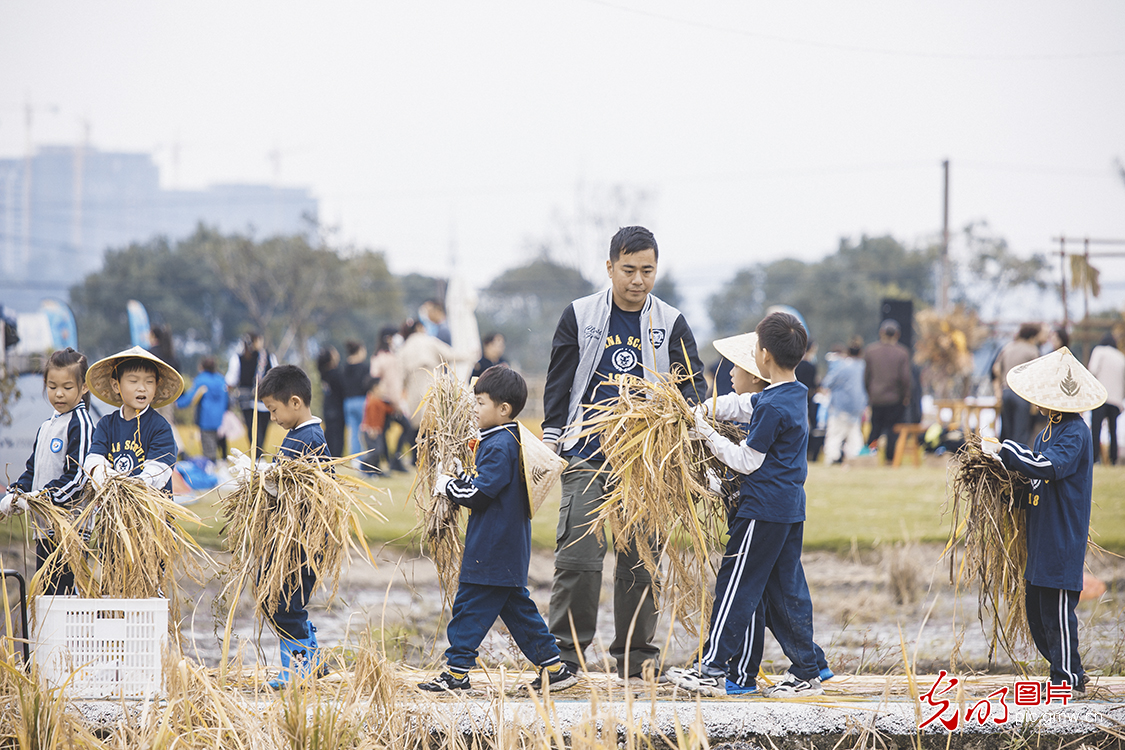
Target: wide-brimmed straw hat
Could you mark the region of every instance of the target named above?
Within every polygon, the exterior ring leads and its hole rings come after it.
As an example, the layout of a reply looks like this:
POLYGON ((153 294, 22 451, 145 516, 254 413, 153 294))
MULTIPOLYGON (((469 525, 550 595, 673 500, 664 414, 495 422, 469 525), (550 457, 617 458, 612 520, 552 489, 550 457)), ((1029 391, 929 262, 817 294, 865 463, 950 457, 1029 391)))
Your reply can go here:
POLYGON ((719 354, 736 366, 751 373, 758 378, 768 383, 769 379, 760 372, 755 359, 755 351, 758 339, 756 331, 715 340, 713 345, 719 354))
POLYGON ((519 426, 521 468, 528 492, 529 504, 529 514, 532 518, 541 506, 552 488, 561 476, 567 464, 566 460, 560 457, 527 428, 521 422, 519 426))
POLYGON ((1107 390, 1073 355, 1066 346, 1051 353, 1012 368, 1007 375, 1007 385, 1018 395, 1036 406, 1058 412, 1076 413, 1091 410, 1102 405, 1107 400, 1107 390))
POLYGON ((175 401, 184 389, 184 381, 176 370, 153 354, 138 345, 129 349, 99 360, 88 369, 86 377, 87 386, 93 394, 109 405, 121 407, 123 403, 120 396, 113 391, 110 380, 114 379, 116 366, 126 359, 137 358, 153 362, 159 372, 156 390, 151 405, 155 408, 159 408, 175 401))

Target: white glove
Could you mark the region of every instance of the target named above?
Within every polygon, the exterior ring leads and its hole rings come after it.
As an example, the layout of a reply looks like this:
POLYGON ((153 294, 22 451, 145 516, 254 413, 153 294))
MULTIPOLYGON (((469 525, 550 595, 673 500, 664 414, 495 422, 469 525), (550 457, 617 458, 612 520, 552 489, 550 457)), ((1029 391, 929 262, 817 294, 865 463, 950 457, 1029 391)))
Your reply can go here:
POLYGON ((990 439, 982 439, 981 444, 981 452, 985 455, 990 457, 997 461, 1002 463, 1002 459, 999 455, 999 451, 1001 447, 1001 443, 999 441, 990 439))
POLYGON ((100 463, 91 470, 90 479, 96 490, 102 490, 111 478, 120 476, 123 474, 118 471, 111 465, 107 463, 100 463))
POLYGON ((693 413, 695 423, 693 427, 689 429, 689 437, 693 437, 699 439, 708 440, 718 433, 711 424, 704 408, 701 405, 694 408, 693 413))
POLYGON ((722 480, 714 470, 708 468, 705 472, 705 476, 707 481, 708 487, 711 492, 716 495, 720 495, 722 488, 722 480))
POLYGON ((433 488, 433 495, 438 496, 446 496, 446 491, 448 484, 456 478, 443 473, 439 473, 435 480, 433 488))
POLYGON ((251 474, 253 464, 253 460, 236 448, 232 448, 231 455, 227 458, 232 478, 241 483, 248 482, 251 474))
POLYGON ((0 519, 20 514, 28 510, 28 504, 26 498, 21 494, 8 492, 0 500, 0 519))
POLYGON ((450 461, 444 468, 449 469, 448 473, 454 476, 460 476, 464 471, 462 462, 456 457, 452 457, 450 461))

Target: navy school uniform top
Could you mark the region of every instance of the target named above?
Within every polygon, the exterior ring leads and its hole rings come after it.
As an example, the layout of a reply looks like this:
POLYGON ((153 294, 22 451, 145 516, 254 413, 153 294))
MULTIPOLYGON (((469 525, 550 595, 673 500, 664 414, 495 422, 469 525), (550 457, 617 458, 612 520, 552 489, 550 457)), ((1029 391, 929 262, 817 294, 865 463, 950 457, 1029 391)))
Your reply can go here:
POLYGON ((520 470, 520 448, 517 423, 510 422, 481 432, 476 455, 476 477, 471 477, 465 472, 448 484, 446 494, 451 501, 470 509, 465 538, 465 546, 459 579, 463 583, 511 587, 526 587, 530 556, 531 529, 528 496, 520 470))
POLYGON ((752 397, 753 409, 745 442, 751 448, 765 455, 762 465, 751 474, 742 477, 740 503, 735 517, 779 523, 797 523, 805 520, 805 498, 804 483, 807 473, 808 416, 807 401, 808 389, 801 383, 794 381, 770 386, 752 397))
MULTIPOLYGON (((618 387, 613 381, 627 373, 643 379, 644 373, 640 343, 640 311, 625 311, 612 302, 605 344, 600 359, 583 400, 583 407, 596 404, 613 403, 618 397, 618 387)), ((578 442, 566 455, 597 461, 604 461, 599 436, 591 435, 578 442)), ((597 416, 597 411, 584 414, 586 418, 597 416)))
POLYGON ((1006 467, 1027 476, 1031 481, 1031 491, 1025 504, 1028 554, 1024 579, 1036 586, 1077 591, 1082 590, 1084 561, 1091 516, 1093 448, 1091 431, 1079 414, 1063 414, 1061 421, 1051 424, 1036 437, 1033 449, 1011 440, 1004 441, 998 454, 1006 467))
POLYGON ((90 451, 91 455, 102 456, 117 471, 128 476, 140 476, 144 473, 168 469, 168 478, 163 490, 172 493, 171 467, 175 464, 177 451, 172 429, 168 422, 152 408, 147 407, 133 419, 128 420, 123 417, 119 408, 101 419, 94 431, 90 451))
POLYGON ((285 458, 296 458, 304 456, 318 456, 329 457, 326 438, 322 427, 320 418, 315 417, 288 431, 279 450, 278 455, 285 458))

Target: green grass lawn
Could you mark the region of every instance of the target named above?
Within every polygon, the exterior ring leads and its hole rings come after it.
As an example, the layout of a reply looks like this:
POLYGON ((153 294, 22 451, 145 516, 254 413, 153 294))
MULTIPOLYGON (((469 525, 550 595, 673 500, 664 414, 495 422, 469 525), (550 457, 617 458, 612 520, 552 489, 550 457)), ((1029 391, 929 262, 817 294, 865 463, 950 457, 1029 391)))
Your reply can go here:
MULTIPOLYGON (((807 502, 805 548, 847 550, 854 543, 862 547, 908 539, 926 542, 945 542, 949 534, 949 518, 942 516, 946 498, 946 471, 943 464, 928 464, 922 467, 887 468, 880 466, 856 466, 845 469, 821 464, 811 465, 806 486, 807 502)), ((1096 543, 1115 552, 1125 552, 1125 468, 1099 466, 1095 466, 1092 536, 1096 543)), ((396 474, 371 482, 391 495, 376 494, 387 523, 371 519, 364 527, 371 542, 410 546, 409 532, 417 519, 408 495, 413 474, 396 474)), ((544 550, 554 548, 560 492, 558 485, 532 522, 533 545, 544 550)), ((218 544, 213 494, 191 508, 211 526, 196 534, 200 541, 212 547, 218 544)))
MULTIPOLYGON (((885 468, 881 466, 854 466, 846 469, 818 464, 811 466, 806 486, 808 502, 804 545, 809 549, 847 550, 854 543, 863 549, 908 538, 913 541, 945 542, 949 535, 949 518, 942 515, 946 494, 946 472, 943 463, 929 463, 922 467, 885 468)), ((1125 553, 1125 468, 1099 466, 1095 466, 1092 538, 1097 544, 1117 553, 1125 553)), ((401 547, 413 546, 410 532, 417 519, 408 495, 413 474, 398 474, 373 480, 374 486, 390 492, 374 494, 387 521, 368 520, 364 527, 370 542, 401 547)), ((532 522, 532 543, 539 549, 553 550, 560 494, 558 485, 532 522)), ((191 532, 205 547, 218 548, 220 520, 216 518, 216 493, 210 493, 190 508, 202 518, 206 526, 191 532)), ((20 522, 0 522, 0 539, 22 537, 20 522)))

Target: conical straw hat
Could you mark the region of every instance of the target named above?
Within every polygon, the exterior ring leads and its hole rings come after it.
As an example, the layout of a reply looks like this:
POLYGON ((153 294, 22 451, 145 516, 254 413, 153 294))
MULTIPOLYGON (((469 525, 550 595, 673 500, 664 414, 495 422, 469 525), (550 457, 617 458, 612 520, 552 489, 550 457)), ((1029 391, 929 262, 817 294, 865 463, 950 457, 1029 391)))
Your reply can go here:
POLYGON ((567 466, 567 462, 544 444, 539 438, 520 422, 519 427, 521 451, 521 467, 528 492, 529 502, 529 515, 532 519, 567 466))
POLYGON ((720 355, 736 366, 751 373, 758 378, 766 382, 771 382, 759 370, 755 358, 755 351, 758 339, 756 332, 751 332, 716 340, 712 344, 720 355))
POLYGON ((119 407, 123 405, 121 398, 113 390, 111 384, 116 366, 125 359, 135 358, 150 360, 155 364, 159 373, 157 387, 151 403, 152 408, 159 408, 173 402, 182 392, 184 388, 183 379, 176 370, 148 351, 138 346, 131 348, 100 360, 90 367, 86 377, 87 387, 100 399, 108 404, 119 407))
POLYGON ((1074 413, 1088 411, 1102 405, 1107 400, 1107 390, 1073 355, 1066 346, 1051 353, 1012 368, 1007 375, 1007 385, 1018 395, 1035 405, 1052 411, 1074 413))

